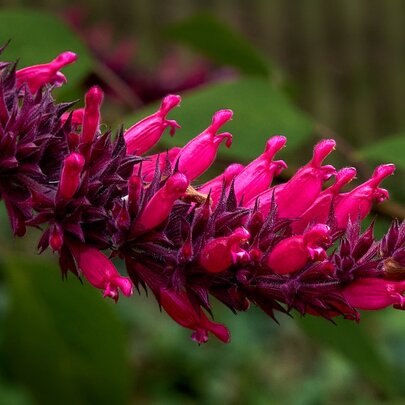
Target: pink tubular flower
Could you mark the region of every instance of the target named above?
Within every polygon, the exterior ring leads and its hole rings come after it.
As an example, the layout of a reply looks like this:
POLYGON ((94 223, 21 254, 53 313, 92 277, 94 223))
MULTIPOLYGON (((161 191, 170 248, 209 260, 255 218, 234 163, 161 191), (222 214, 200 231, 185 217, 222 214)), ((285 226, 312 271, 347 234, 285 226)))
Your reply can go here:
MULTIPOLYGON (((167 161, 173 168, 176 158, 181 150, 181 147, 174 147, 165 152, 161 153, 147 156, 147 160, 142 161, 142 175, 144 180, 150 182, 153 178, 155 173, 157 160, 159 159, 159 167, 162 172, 166 166, 167 161)), ((135 166, 134 168, 134 172, 139 170, 139 168, 135 166)))
POLYGON ((263 154, 253 161, 240 173, 236 177, 234 187, 236 196, 239 201, 243 197, 246 202, 252 199, 265 190, 271 185, 274 176, 279 175, 281 171, 287 167, 286 163, 281 160, 277 161, 273 161, 274 156, 279 150, 285 146, 286 142, 286 138, 283 136, 274 136, 268 140, 263 154))
POLYGON ((170 126, 170 135, 173 136, 175 132, 176 128, 180 128, 176 121, 172 120, 167 120, 166 117, 169 112, 180 104, 181 100, 180 96, 174 95, 169 95, 164 98, 158 111, 152 115, 135 124, 126 131, 125 131, 124 136, 127 148, 127 153, 141 155, 149 150, 158 142, 166 128, 170 126))
POLYGON ((119 295, 119 290, 126 296, 131 296, 133 292, 132 284, 130 280, 126 277, 121 276, 110 260, 98 250, 85 244, 73 243, 69 244, 73 256, 80 270, 86 279, 95 287, 104 291, 103 297, 110 297, 117 302, 119 295))
POLYGON ((64 164, 62 170, 58 193, 60 198, 67 200, 71 199, 79 187, 80 183, 80 176, 84 166, 85 160, 83 156, 79 153, 73 152, 65 159, 64 164))
POLYGON ((207 129, 184 146, 178 156, 178 164, 180 172, 185 173, 190 181, 195 179, 205 172, 211 165, 215 159, 217 150, 224 139, 228 148, 232 145, 232 135, 228 132, 217 134, 217 131, 226 123, 232 119, 233 113, 231 110, 220 110, 214 114, 211 125, 207 129))
POLYGON ((279 242, 271 251, 268 257, 267 262, 268 266, 277 274, 287 274, 292 273, 304 267, 308 260, 322 260, 326 258, 326 253, 323 246, 330 242, 330 230, 328 226, 323 224, 317 224, 305 232, 301 235, 297 235, 286 238, 279 242))
MULTIPOLYGON (((309 163, 297 171, 293 177, 286 183, 271 189, 267 190, 258 196, 260 203, 261 211, 266 215, 269 211, 274 192, 274 194, 278 209, 279 216, 285 218, 298 218, 304 211, 310 207, 321 192, 323 182, 328 179, 336 173, 335 167, 328 165, 322 166, 323 161, 332 151, 335 147, 336 143, 331 138, 320 142, 315 146, 314 150, 313 157, 309 163)), ((254 206, 256 200, 251 200, 248 205, 254 206)))
POLYGON ((377 167, 370 179, 342 197, 336 206, 335 213, 338 227, 344 229, 347 225, 350 218, 353 222, 358 218, 361 220, 365 218, 370 212, 374 202, 380 203, 389 197, 387 190, 379 187, 380 183, 387 177, 393 174, 395 170, 395 165, 391 164, 385 164, 377 167))
POLYGON ((67 51, 62 53, 49 63, 31 66, 21 69, 16 72, 17 84, 19 86, 26 82, 31 92, 34 93, 41 89, 46 84, 54 85, 58 87, 67 82, 66 78, 59 70, 65 66, 77 61, 77 56, 75 53, 67 51))
POLYGON ((292 223, 292 228, 295 233, 302 233, 310 223, 326 223, 330 212, 332 201, 336 205, 342 196, 338 194, 343 187, 351 181, 356 175, 356 169, 351 167, 347 168, 344 168, 337 172, 335 183, 319 194, 319 195, 312 205, 302 214, 298 220, 292 223))
POLYGON ((221 272, 229 268, 232 264, 247 258, 249 256, 247 252, 239 246, 250 239, 250 233, 245 228, 241 227, 234 231, 231 235, 214 239, 210 241, 205 245, 200 254, 200 263, 207 272, 214 273, 221 272))
POLYGON ((193 306, 188 298, 186 293, 182 291, 177 292, 161 287, 159 295, 159 302, 169 316, 182 326, 186 328, 194 330, 192 337, 193 340, 199 343, 206 343, 208 339, 208 332, 212 333, 220 340, 225 343, 230 342, 230 335, 228 329, 221 324, 210 321, 201 309, 196 310, 193 306))
POLYGON ((280 217, 293 218, 299 217, 315 200, 321 191, 323 182, 336 173, 335 167, 328 165, 322 166, 322 162, 334 149, 336 144, 334 140, 328 139, 320 142, 315 146, 312 160, 305 166, 297 171, 297 172, 283 187, 281 191, 277 195, 276 201, 278 206, 280 217))
POLYGON ((86 94, 85 99, 85 106, 83 116, 81 135, 81 142, 84 144, 89 144, 93 140, 97 133, 99 129, 100 117, 100 109, 103 99, 103 93, 101 89, 97 86, 93 86, 86 94))
POLYGON ((185 175, 181 173, 175 173, 170 177, 162 188, 157 191, 148 203, 142 213, 139 219, 135 224, 135 228, 144 231, 150 230, 156 227, 166 220, 173 206, 177 199, 184 195, 189 185, 189 181, 185 175))
POLYGON ((219 199, 221 195, 223 187, 227 188, 231 184, 232 180, 245 168, 242 164, 235 163, 228 166, 223 173, 207 182, 197 188, 199 192, 205 194, 209 194, 214 206, 215 206, 219 199))
POLYGON ((343 296, 352 307, 365 310, 378 310, 392 305, 398 309, 405 309, 405 298, 403 294, 405 291, 405 281, 389 281, 382 278, 361 278, 349 284, 343 291, 343 296))

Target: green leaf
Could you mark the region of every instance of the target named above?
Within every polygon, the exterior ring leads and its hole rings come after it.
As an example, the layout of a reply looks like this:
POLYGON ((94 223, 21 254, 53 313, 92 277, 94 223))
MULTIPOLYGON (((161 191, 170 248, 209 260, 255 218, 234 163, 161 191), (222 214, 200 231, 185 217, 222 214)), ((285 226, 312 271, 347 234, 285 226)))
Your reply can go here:
POLYGON ((5 322, 2 366, 8 379, 16 380, 30 391, 39 404, 72 404, 105 403, 124 404, 128 402, 129 382, 129 370, 125 351, 126 339, 122 324, 118 319, 109 302, 103 301, 100 292, 80 283, 77 279, 71 276, 67 282, 62 282, 59 269, 45 260, 5 257, 4 268, 8 283, 11 302, 9 312, 5 322))
POLYGON ((168 35, 172 38, 192 48, 220 64, 231 66, 246 74, 255 75, 268 76, 270 68, 268 62, 265 57, 237 32, 211 15, 207 14, 200 14, 171 26, 167 31, 168 35))
POLYGON ((372 160, 383 162, 391 162, 396 164, 401 168, 405 169, 405 135, 399 135, 394 137, 384 138, 379 141, 372 144, 364 148, 360 151, 361 156, 368 158, 372 160))
POLYGON ((63 69, 63 72, 68 79, 68 83, 61 88, 57 90, 57 94, 66 92, 78 86, 90 71, 92 66, 92 59, 88 50, 75 33, 61 20, 56 15, 30 9, 19 9, 17 10, 9 9, 0 11, 1 44, 5 44, 7 40, 11 39, 11 42, 2 55, 2 59, 13 61, 19 59, 19 68, 23 67, 47 62, 51 60, 60 53, 67 50, 73 51, 78 54, 79 58, 77 62, 63 69))
MULTIPOLYGON (((273 87, 268 81, 256 78, 251 78, 208 86, 200 90, 192 91, 184 94, 181 107, 170 112, 170 118, 176 119, 182 128, 178 130, 173 138, 164 135, 161 142, 166 146, 183 145, 201 132, 210 124, 212 115, 218 109, 229 108, 234 111, 233 120, 227 125, 225 130, 230 131, 234 136, 232 148, 226 149, 222 144, 219 151, 219 156, 225 156, 230 159, 235 159, 242 161, 253 159, 263 152, 266 140, 273 135, 282 134, 288 137, 287 147, 290 152, 309 138, 313 130, 314 124, 309 117, 292 104, 288 98, 281 92, 273 87)), ((126 123, 128 127, 138 120, 156 111, 157 105, 141 110, 134 116, 127 119, 126 123)))
POLYGON ((374 385, 388 395, 394 394, 396 390, 393 371, 377 349, 366 329, 366 319, 360 324, 351 321, 340 319, 335 319, 336 325, 331 324, 324 319, 311 316, 297 319, 298 323, 305 333, 320 344, 342 355, 354 365, 361 373, 365 377, 374 385))

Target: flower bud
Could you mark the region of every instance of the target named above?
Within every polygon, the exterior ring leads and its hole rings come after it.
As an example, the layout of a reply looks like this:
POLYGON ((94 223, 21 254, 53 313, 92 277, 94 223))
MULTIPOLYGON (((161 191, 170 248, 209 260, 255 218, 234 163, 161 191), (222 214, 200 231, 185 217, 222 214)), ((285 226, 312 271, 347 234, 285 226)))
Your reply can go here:
POLYGON ((86 94, 85 99, 85 105, 83 117, 81 136, 81 142, 84 144, 88 144, 92 142, 97 133, 99 129, 100 117, 100 110, 103 99, 103 93, 101 89, 97 86, 93 86, 86 94))
POLYGON ((183 196, 187 189, 189 182, 186 176, 181 173, 176 173, 168 178, 164 186, 156 192, 152 198, 150 199, 135 225, 137 230, 148 231, 158 226, 167 219, 176 200, 182 196, 183 196))
POLYGON ((268 257, 267 262, 268 266, 277 274, 287 274, 295 272, 304 267, 308 260, 322 260, 326 257, 326 253, 323 247, 330 242, 330 230, 328 226, 323 224, 317 224, 305 232, 301 235, 296 235, 282 240, 272 249, 268 257))
POLYGON ((202 267, 209 273, 216 273, 224 271, 230 267, 234 263, 249 256, 248 253, 239 246, 249 240, 250 234, 245 228, 241 227, 234 231, 231 235, 223 237, 216 238, 208 242, 201 251, 199 261, 202 267))
POLYGON ((134 154, 141 155, 149 150, 158 142, 166 128, 170 126, 170 135, 173 136, 175 132, 176 128, 181 128, 175 120, 167 120, 166 117, 170 110, 179 105, 181 100, 180 96, 174 95, 169 95, 164 98, 158 111, 150 116, 135 124, 126 131, 125 131, 124 136, 127 148, 127 154, 134 154))
POLYGON ((218 129, 232 119, 233 113, 231 110, 220 110, 214 114, 211 125, 207 129, 184 146, 178 156, 178 163, 179 171, 187 175, 188 179, 191 181, 203 174, 211 165, 215 159, 219 146, 225 139, 228 149, 232 143, 232 135, 228 132, 217 134, 218 129))
POLYGON ((69 155, 64 161, 59 186, 58 194, 60 198, 67 200, 71 199, 79 187, 80 183, 80 176, 84 166, 85 161, 82 155, 74 152, 69 155))

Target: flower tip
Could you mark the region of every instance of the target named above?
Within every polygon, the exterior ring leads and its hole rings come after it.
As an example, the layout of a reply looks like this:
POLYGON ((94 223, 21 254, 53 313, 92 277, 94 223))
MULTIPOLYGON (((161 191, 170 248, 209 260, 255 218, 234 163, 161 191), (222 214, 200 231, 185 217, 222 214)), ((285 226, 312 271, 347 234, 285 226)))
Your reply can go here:
POLYGON ((221 341, 224 343, 229 343, 231 340, 231 336, 229 331, 225 326, 221 324, 211 323, 209 331, 213 334, 221 341))
POLYGON ((77 54, 71 51, 66 51, 62 53, 55 58, 54 61, 55 62, 60 65, 60 67, 70 64, 76 61, 78 57, 77 54))
POLYGON ((395 172, 396 168, 397 167, 393 164, 384 164, 379 166, 375 169, 372 177, 379 183, 380 182, 387 177, 391 175, 395 172))
POLYGON ((355 177, 357 173, 357 170, 353 167, 347 167, 338 171, 336 175, 336 181, 337 183, 340 182, 344 184, 346 184, 352 181, 355 177))
POLYGON ((270 157, 273 158, 276 153, 280 150, 286 145, 287 139, 286 137, 281 135, 277 135, 272 137, 267 141, 265 149, 265 153, 270 157))
POLYGON ((175 173, 167 180, 166 187, 169 193, 173 193, 180 194, 186 192, 187 188, 189 185, 189 181, 187 177, 187 176, 182 173, 175 173))
POLYGON ((230 181, 244 169, 244 165, 236 163, 229 165, 225 170, 223 174, 224 178, 224 179, 226 183, 230 181))
POLYGON ((179 105, 181 101, 181 97, 178 95, 167 95, 162 101, 160 111, 165 115, 171 110, 179 105))
POLYGON ((232 119, 233 115, 233 111, 229 109, 224 109, 218 111, 214 114, 212 119, 211 130, 215 133, 219 128, 232 119))
POLYGON ((65 167, 70 170, 75 171, 79 171, 80 173, 83 168, 85 163, 85 159, 84 158, 81 154, 74 152, 68 156, 65 160, 65 167))
POLYGON ((114 281, 118 288, 120 289, 123 294, 123 295, 128 297, 132 295, 133 293, 133 285, 131 281, 128 278, 124 277, 117 277, 116 281, 115 279, 114 281))
POLYGON ((314 147, 314 149, 313 158, 311 162, 313 166, 321 166, 322 162, 334 149, 335 151, 336 143, 333 139, 326 139, 321 141, 314 147))
POLYGON ((92 86, 88 91, 85 96, 85 100, 86 106, 90 105, 94 105, 98 107, 100 107, 103 100, 104 94, 100 87, 98 86, 92 86))

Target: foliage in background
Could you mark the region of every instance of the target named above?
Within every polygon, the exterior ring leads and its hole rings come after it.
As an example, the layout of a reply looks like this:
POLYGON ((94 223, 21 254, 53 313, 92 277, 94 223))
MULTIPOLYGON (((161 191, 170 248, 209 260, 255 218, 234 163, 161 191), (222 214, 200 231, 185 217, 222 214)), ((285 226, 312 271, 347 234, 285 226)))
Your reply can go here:
MULTIPOLYGON (((286 317, 280 317, 281 327, 272 326, 269 320, 256 313, 250 318, 241 315, 235 321, 231 313, 226 321, 235 329, 233 346, 225 347, 214 344, 199 348, 190 343, 184 344, 184 332, 173 328, 170 321, 159 315, 157 306, 136 297, 113 308, 92 291, 72 280, 62 284, 52 258, 37 263, 24 249, 24 258, 14 257, 24 245, 7 243, 9 233, 3 220, 3 258, 1 263, 2 285, 0 351, 1 360, 0 403, 55 403, 55 397, 67 403, 127 403, 130 397, 147 402, 173 403, 192 401, 238 403, 279 403, 281 398, 290 403, 312 403, 333 398, 342 401, 353 398, 376 401, 405 394, 398 381, 405 371, 395 360, 405 349, 404 337, 396 338, 405 330, 403 314, 390 315, 391 322, 382 316, 365 316, 361 326, 332 325, 323 321, 303 319, 299 322, 303 331, 318 344, 311 343, 286 317), (131 372, 127 362, 127 332, 131 335, 131 372), (298 399, 290 385, 299 385, 303 393, 298 399), (326 345, 332 352, 319 350, 318 343, 326 345), (329 384, 330 392, 323 390, 329 384)), ((236 67, 242 75, 251 76, 190 91, 183 98, 181 130, 176 135, 176 144, 183 142, 207 127, 206 117, 219 108, 226 107, 235 109, 235 117, 230 127, 235 136, 234 148, 222 155, 223 159, 249 160, 262 152, 266 138, 275 133, 285 134, 296 151, 314 134, 315 120, 303 112, 271 80, 272 69, 260 51, 239 35, 213 18, 204 16, 192 18, 168 30, 172 38, 213 59, 216 64, 236 67)), ((53 15, 30 10, 0 12, 3 43, 10 37, 13 43, 4 55, 11 60, 20 57, 20 66, 46 61, 67 48, 77 51, 81 61, 67 70, 70 80, 69 94, 80 95, 83 89, 79 86, 92 71, 93 57, 75 34, 53 15)), ((405 167, 404 136, 397 136, 359 149, 358 155, 374 161, 393 161, 401 167, 405 167)), ((125 118, 128 125, 149 110, 145 109, 125 118)), ((401 189, 402 183, 394 186, 401 189)))

